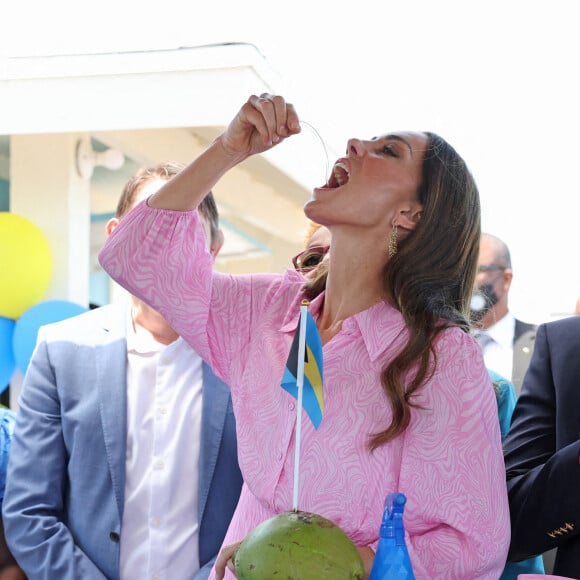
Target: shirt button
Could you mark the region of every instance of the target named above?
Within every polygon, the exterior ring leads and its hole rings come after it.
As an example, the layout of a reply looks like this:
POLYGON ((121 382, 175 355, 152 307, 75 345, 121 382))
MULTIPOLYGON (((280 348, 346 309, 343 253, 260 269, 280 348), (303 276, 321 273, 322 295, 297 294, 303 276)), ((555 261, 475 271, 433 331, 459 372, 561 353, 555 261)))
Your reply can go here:
POLYGON ((295 409, 295 405, 292 403, 290 403, 289 406, 289 410, 291 410, 291 411, 295 409))
POLYGON ((279 461, 282 460, 283 456, 283 453, 281 452, 279 453, 278 454, 278 459, 279 461))
POLYGON ((152 519, 152 522, 151 522, 154 527, 156 527, 160 525, 160 518, 156 517, 152 519))
POLYGON ((159 409, 159 413, 163 415, 167 414, 167 408, 165 407, 160 407, 159 409))
POLYGON ((110 534, 109 536, 110 540, 116 543, 118 543, 120 539, 120 537, 118 533, 114 532, 110 532, 110 534))
POLYGON ((154 465, 156 469, 160 470, 163 469, 164 469, 165 465, 164 461, 162 460, 157 460, 154 465))

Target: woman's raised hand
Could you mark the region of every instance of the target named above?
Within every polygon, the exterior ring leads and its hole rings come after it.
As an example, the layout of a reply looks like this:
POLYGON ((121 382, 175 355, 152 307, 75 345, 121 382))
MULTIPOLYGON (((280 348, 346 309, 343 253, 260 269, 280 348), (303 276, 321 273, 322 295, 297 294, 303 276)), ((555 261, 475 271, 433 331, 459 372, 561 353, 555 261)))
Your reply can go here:
POLYGON ((225 151, 231 156, 242 160, 254 154, 261 153, 278 144, 288 137, 300 132, 299 120, 293 105, 286 102, 284 98, 277 95, 263 94, 259 96, 252 95, 243 106, 224 132, 219 138, 225 151))
POLYGON ((225 130, 211 145, 182 171, 149 198, 147 203, 150 207, 182 211, 188 211, 196 208, 224 174, 249 156, 266 151, 290 136, 300 132, 299 120, 293 106, 285 101, 283 97, 265 94, 259 96, 251 96, 225 130))

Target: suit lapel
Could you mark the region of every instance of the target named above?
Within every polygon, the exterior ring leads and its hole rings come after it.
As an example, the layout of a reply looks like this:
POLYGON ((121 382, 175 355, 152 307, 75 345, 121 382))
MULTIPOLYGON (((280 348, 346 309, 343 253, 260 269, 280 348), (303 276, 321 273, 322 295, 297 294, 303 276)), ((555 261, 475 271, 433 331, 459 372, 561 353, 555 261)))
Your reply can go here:
POLYGON ((517 397, 520 394, 522 383, 532 355, 536 331, 536 326, 521 321, 516 319, 514 333, 513 356, 512 379, 517 397))
POLYGON ((517 319, 515 319, 514 336, 514 342, 518 340, 524 333, 533 333, 535 339, 535 332, 537 328, 536 325, 530 324, 517 319))
POLYGON ((96 381, 99 397, 99 407, 107 457, 107 461, 110 472, 120 518, 122 518, 124 502, 126 439, 126 363, 127 357, 126 348, 126 311, 113 305, 108 311, 101 329, 100 341, 95 349, 96 381))
POLYGON ((223 431, 230 398, 229 388, 215 376, 209 366, 204 361, 203 366, 203 382, 202 391, 203 395, 202 410, 201 441, 199 475, 199 524, 201 528, 208 497, 223 435, 223 431))

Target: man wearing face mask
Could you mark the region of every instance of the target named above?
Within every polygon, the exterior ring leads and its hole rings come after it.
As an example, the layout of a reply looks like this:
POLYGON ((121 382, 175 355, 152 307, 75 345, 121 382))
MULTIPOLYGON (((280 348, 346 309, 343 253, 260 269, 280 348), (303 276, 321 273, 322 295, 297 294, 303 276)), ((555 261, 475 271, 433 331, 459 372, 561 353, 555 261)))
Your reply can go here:
POLYGON ((511 377, 517 395, 519 395, 523 378, 529 364, 536 332, 536 326, 516 319, 508 307, 508 295, 513 276, 509 249, 503 241, 493 235, 482 233, 480 245, 479 268, 476 280, 476 287, 471 306, 471 312, 475 330, 474 335, 482 347, 486 366, 506 377, 511 377))

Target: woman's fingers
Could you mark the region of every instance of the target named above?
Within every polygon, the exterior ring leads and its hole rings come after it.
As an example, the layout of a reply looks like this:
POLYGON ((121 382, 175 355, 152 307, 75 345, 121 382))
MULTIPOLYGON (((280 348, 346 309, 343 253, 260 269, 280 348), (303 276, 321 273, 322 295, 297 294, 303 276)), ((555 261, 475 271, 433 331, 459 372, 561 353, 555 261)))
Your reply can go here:
POLYGON ((265 112, 268 116, 268 124, 272 131, 271 138, 273 142, 278 142, 283 137, 287 135, 286 122, 287 124, 287 105, 285 101, 282 97, 268 94, 264 94, 260 96, 263 100, 265 112))
POLYGON ((300 132, 299 120, 294 107, 281 96, 264 93, 260 96, 252 95, 242 107, 237 115, 221 138, 224 147, 230 154, 247 156, 262 152, 272 147, 291 135, 300 132))
POLYGON ((241 111, 243 120, 251 124, 259 134, 265 146, 271 146, 273 142, 274 125, 272 119, 273 115, 271 109, 271 105, 266 99, 252 95, 241 111))
POLYGON ((289 136, 300 131, 299 121, 293 105, 286 102, 282 96, 264 93, 258 97, 252 97, 250 101, 263 117, 267 130, 267 139, 264 144, 272 145, 277 143, 289 136))
POLYGON ((298 117, 292 104, 285 101, 283 97, 272 95, 267 95, 273 104, 276 121, 276 134, 281 139, 287 137, 300 131, 300 127, 298 117))
POLYGON ((300 132, 301 130, 299 119, 297 114, 293 105, 288 103, 287 106, 287 113, 286 115, 287 119, 286 123, 286 127, 290 135, 296 134, 300 132))
POLYGON ((233 556, 235 553, 241 542, 236 543, 222 547, 216 559, 215 566, 216 576, 216 580, 220 580, 224 579, 226 567, 234 572, 232 560, 233 556))

